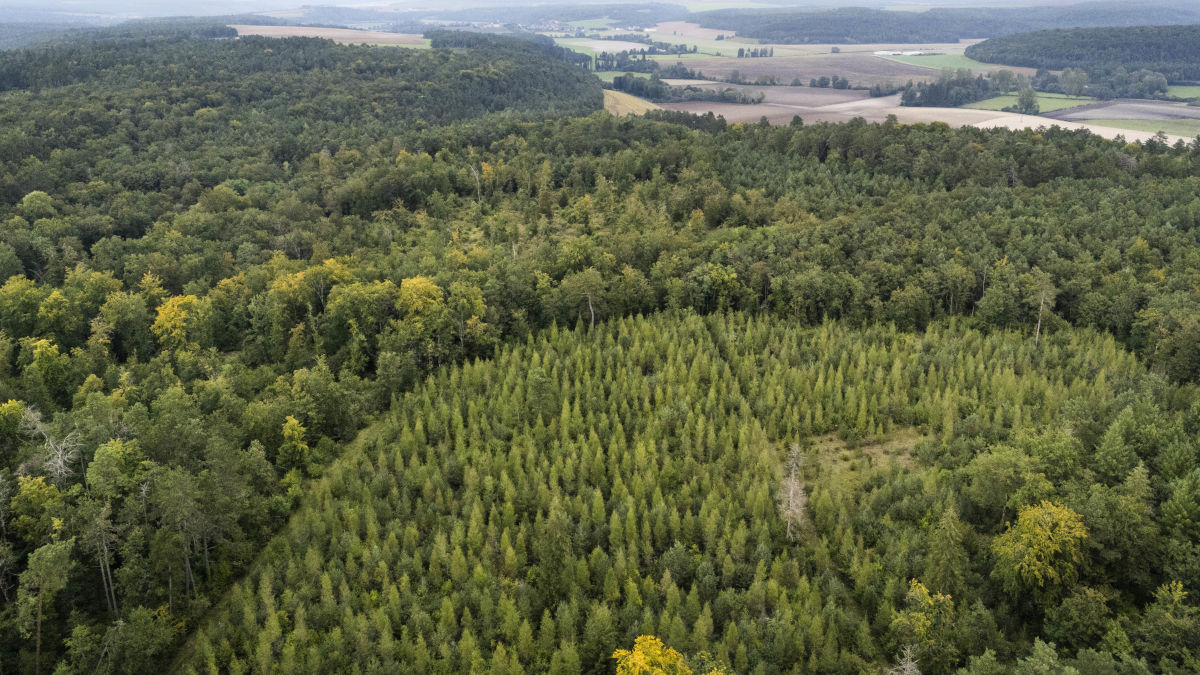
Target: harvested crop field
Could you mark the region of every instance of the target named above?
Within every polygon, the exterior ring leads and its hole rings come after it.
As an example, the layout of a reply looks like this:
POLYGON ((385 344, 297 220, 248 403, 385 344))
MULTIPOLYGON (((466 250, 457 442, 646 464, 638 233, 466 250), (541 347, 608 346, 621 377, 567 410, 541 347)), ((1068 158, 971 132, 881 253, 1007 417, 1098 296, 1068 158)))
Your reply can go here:
POLYGON ((604 109, 615 116, 630 115, 638 115, 653 110, 662 109, 658 105, 627 93, 613 90, 604 90, 604 109))
MULTIPOLYGON (((993 112, 961 109, 900 107, 898 95, 871 99, 865 91, 820 89, 805 87, 768 87, 744 85, 735 87, 749 94, 764 93, 764 102, 760 104, 739 104, 696 102, 663 104, 664 108, 701 114, 708 111, 724 116, 728 122, 756 122, 765 116, 771 123, 782 124, 790 122, 797 114, 807 123, 845 121, 858 117, 875 122, 882 122, 890 115, 895 115, 901 123, 944 121, 958 126, 985 121, 997 115, 993 112)), ((706 88, 724 88, 732 85, 706 85, 706 88)))
POLYGON ((1166 134, 1193 139, 1200 135, 1200 119, 1145 120, 1097 119, 1087 121, 1089 125, 1108 127, 1122 130, 1157 133, 1161 131, 1166 134))
MULTIPOLYGON (((1153 131, 1109 127, 1069 121, 1061 121, 1042 116, 1022 115, 964 108, 906 107, 899 105, 899 95, 871 99, 863 91, 814 89, 806 87, 758 87, 744 85, 738 88, 751 93, 764 92, 764 102, 760 104, 740 104, 705 102, 695 102, 663 104, 662 108, 701 114, 709 112, 722 116, 729 122, 757 123, 763 117, 773 124, 788 124, 797 114, 807 123, 842 122, 859 117, 871 122, 884 122, 890 114, 903 124, 942 122, 954 126, 973 126, 984 128, 1034 129, 1055 126, 1071 129, 1085 129, 1106 138, 1122 137, 1130 141, 1146 141, 1154 137, 1153 131)), ((1168 133, 1168 141, 1173 143, 1179 139, 1189 143, 1191 138, 1184 135, 1168 133)), ((719 83, 702 86, 723 88, 731 85, 719 83)))
POLYGON ((673 86, 692 86, 705 89, 720 90, 733 89, 748 95, 764 94, 764 103, 806 107, 816 107, 847 103, 869 99, 868 92, 863 90, 838 90, 826 88, 815 88, 803 86, 784 86, 740 85, 704 80, 668 79, 663 81, 673 86))
POLYGON ((294 26, 229 25, 241 35, 253 35, 271 37, 316 37, 329 39, 342 44, 370 44, 420 47, 427 44, 421 34, 395 33, 339 28, 294 26))
POLYGON ((646 44, 628 41, 591 39, 561 39, 557 42, 562 46, 574 49, 580 49, 598 53, 606 52, 611 54, 628 51, 639 51, 648 47, 646 44))
MULTIPOLYGON (((937 76, 939 71, 898 62, 868 54, 820 54, 820 55, 762 58, 743 58, 713 57, 691 58, 683 62, 687 67, 708 77, 727 79, 736 71, 743 79, 754 80, 763 76, 773 76, 777 81, 787 83, 797 80, 805 83, 817 78, 836 75, 846 78, 855 86, 871 86, 877 84, 902 83, 910 80, 928 80, 937 76)), ((664 64, 672 63, 671 59, 663 59, 664 64)))
MULTIPOLYGON (((1041 112, 1046 113, 1074 108, 1094 103, 1096 99, 1089 97, 1074 97, 1061 94, 1044 93, 1038 92, 1037 101, 1041 112)), ((995 97, 969 104, 962 107, 975 109, 1001 111, 1006 107, 1016 107, 1019 101, 1017 95, 1004 95, 995 97)))
POLYGON ((955 43, 903 44, 796 44, 760 43, 756 40, 736 37, 734 30, 705 28, 691 22, 678 21, 658 23, 653 32, 646 33, 656 40, 671 43, 696 44, 702 52, 718 49, 723 53, 731 49, 735 54, 738 47, 770 47, 775 49, 776 57, 816 54, 830 54, 835 46, 842 54, 856 53, 871 54, 876 51, 935 51, 940 53, 962 55, 967 47, 983 40, 977 39, 965 40, 955 43), (724 40, 717 40, 717 36, 725 36, 724 40))
POLYGON ((1075 121, 1083 121, 1091 119, 1130 120, 1158 120, 1200 119, 1200 107, 1195 107, 1182 103, 1178 103, 1138 99, 1119 99, 1112 101, 1074 108, 1050 115, 1056 119, 1075 121))

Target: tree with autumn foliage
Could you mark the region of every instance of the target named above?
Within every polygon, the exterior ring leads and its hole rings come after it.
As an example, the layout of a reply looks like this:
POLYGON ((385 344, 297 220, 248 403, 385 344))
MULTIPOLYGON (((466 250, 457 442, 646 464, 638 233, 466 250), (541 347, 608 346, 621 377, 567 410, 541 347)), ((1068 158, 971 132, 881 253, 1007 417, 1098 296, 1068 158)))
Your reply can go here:
POLYGON ((1078 568, 1083 559, 1083 545, 1089 534, 1080 514, 1061 504, 1043 500, 1040 504, 1025 506, 1020 511, 1017 522, 992 541, 992 548, 997 558, 993 574, 999 578, 1009 592, 1031 591, 1039 595, 1053 596, 1074 583, 1078 575, 1078 568))

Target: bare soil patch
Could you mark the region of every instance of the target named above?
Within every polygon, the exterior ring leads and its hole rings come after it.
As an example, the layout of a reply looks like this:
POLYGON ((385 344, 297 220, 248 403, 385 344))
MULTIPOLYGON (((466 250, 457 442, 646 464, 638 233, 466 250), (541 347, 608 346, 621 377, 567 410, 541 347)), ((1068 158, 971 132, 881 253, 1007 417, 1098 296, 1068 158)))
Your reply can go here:
POLYGON ((277 26, 231 25, 240 35, 253 35, 269 37, 316 37, 329 39, 342 44, 363 44, 420 46, 424 45, 424 37, 419 34, 395 33, 339 28, 333 28, 298 26, 277 26))
POLYGON ((703 57, 686 59, 683 63, 689 68, 709 77, 729 78, 736 70, 743 79, 754 80, 763 76, 773 76, 777 81, 789 83, 795 80, 805 83, 817 78, 836 75, 848 79, 852 85, 862 86, 934 79, 940 72, 931 69, 907 64, 868 54, 820 54, 821 55, 758 58, 703 57))
POLYGON ((733 89, 752 96, 760 93, 764 93, 764 103, 807 107, 811 108, 862 101, 869 98, 869 92, 862 90, 839 90, 824 88, 815 88, 803 86, 777 86, 745 84, 741 85, 705 80, 663 80, 667 83, 676 86, 693 86, 698 88, 716 90, 733 89))
POLYGON ((1047 114, 1046 116, 1056 119, 1074 121, 1085 121, 1089 119, 1113 119, 1161 121, 1179 119, 1200 119, 1200 107, 1192 107, 1185 104, 1139 99, 1121 99, 1113 101, 1103 102, 1047 114))
POLYGON ((860 117, 872 122, 884 122, 889 115, 894 115, 900 123, 945 122, 954 126, 963 126, 987 121, 998 116, 996 112, 966 109, 905 107, 899 106, 899 95, 875 98, 860 90, 832 90, 803 87, 758 87, 743 85, 744 90, 750 93, 761 91, 765 94, 764 103, 754 105, 702 102, 664 104, 664 108, 702 114, 710 111, 717 115, 722 115, 730 122, 756 122, 765 116, 769 122, 779 124, 789 123, 797 114, 807 123, 841 122, 860 117))
MULTIPOLYGON (((1129 141, 1148 141, 1156 136, 1153 132, 1124 129, 1040 116, 1015 114, 966 108, 906 107, 899 105, 899 95, 872 98, 862 91, 817 89, 805 87, 760 87, 741 85, 742 90, 752 93, 762 91, 765 96, 762 104, 744 104, 697 102, 663 104, 662 108, 700 114, 710 112, 723 117, 730 123, 755 123, 766 117, 771 124, 788 124, 797 114, 806 123, 841 122, 860 117, 870 122, 884 122, 890 115, 903 124, 942 122, 954 127, 975 126, 980 128, 1037 129, 1057 126, 1067 129, 1085 129, 1104 138, 1114 139, 1119 136, 1129 141)), ((1181 140, 1191 142, 1191 138, 1169 134, 1166 139, 1171 143, 1181 140)), ((729 86, 720 83, 713 85, 703 85, 711 88, 729 86)), ((1090 117, 1101 119, 1094 111, 1090 117)))

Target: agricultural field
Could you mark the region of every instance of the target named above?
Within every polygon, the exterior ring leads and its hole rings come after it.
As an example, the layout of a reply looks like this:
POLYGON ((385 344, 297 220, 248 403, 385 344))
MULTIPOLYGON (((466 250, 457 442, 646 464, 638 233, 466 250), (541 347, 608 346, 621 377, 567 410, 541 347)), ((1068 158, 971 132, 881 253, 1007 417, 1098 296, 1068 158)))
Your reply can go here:
POLYGON ((602 18, 574 21, 570 22, 570 25, 583 30, 606 30, 614 23, 613 20, 607 17, 602 18))
MULTIPOLYGON (((732 87, 749 94, 764 93, 764 103, 750 105, 728 103, 692 102, 663 104, 663 108, 701 114, 708 112, 723 116, 730 122, 756 122, 765 116, 772 124, 787 124, 798 114, 806 123, 829 122, 843 122, 858 117, 874 122, 881 122, 894 114, 901 123, 914 123, 944 121, 955 126, 963 126, 985 121, 996 115, 990 112, 945 108, 900 107, 898 95, 872 98, 863 90, 837 90, 805 87, 740 85, 732 87)), ((675 83, 714 88, 724 88, 732 86, 724 83, 706 84, 694 81, 670 81, 675 83)))
POLYGON ((661 109, 658 105, 627 93, 613 90, 606 90, 603 92, 604 98, 604 109, 610 113, 618 116, 643 114, 649 111, 661 109))
POLYGON ((573 38, 555 40, 559 45, 582 53, 595 54, 604 52, 611 53, 617 53, 627 51, 637 51, 647 48, 647 44, 627 41, 573 38))
MULTIPOLYGON (((1074 108, 1083 105, 1094 103, 1096 99, 1089 97, 1068 96, 1063 94, 1043 93, 1039 92, 1036 96, 1041 112, 1049 112, 1074 108)), ((965 108, 984 110, 1001 111, 1005 108, 1016 106, 1018 102, 1016 94, 1012 95, 999 96, 965 105, 965 108)))
MULTIPOLYGON (((807 84, 811 79, 836 75, 849 79, 853 86, 867 87, 878 84, 897 84, 912 80, 925 80, 937 77, 938 71, 906 64, 867 54, 826 54, 802 56, 745 59, 706 57, 688 59, 685 63, 690 68, 712 78, 727 79, 736 71, 745 80, 753 81, 764 76, 773 76, 778 82, 787 83, 797 80, 807 84)), ((664 58, 664 62, 671 63, 675 61, 664 58)))
POLYGON ((681 21, 659 23, 649 34, 656 40, 672 43, 682 42, 697 45, 701 53, 735 55, 738 47, 768 47, 774 49, 775 57, 821 54, 831 54, 835 47, 843 54, 872 54, 876 51, 934 51, 949 55, 962 55, 967 47, 980 41, 975 39, 953 43, 919 44, 843 44, 823 43, 801 44, 765 44, 753 39, 737 37, 732 29, 716 29, 703 27, 696 23, 681 21), (725 36, 720 41, 717 36, 725 36))
POLYGON ((1113 101, 1101 103, 1063 112, 1054 117, 1072 121, 1081 121, 1100 119, 1162 121, 1184 119, 1200 120, 1200 108, 1181 103, 1134 99, 1121 99, 1113 101))
POLYGON ((1149 141, 1160 129, 1168 134, 1169 142, 1192 140, 1196 134, 1190 125, 1191 120, 1129 125, 1125 119, 1121 121, 1121 128, 1088 120, 1073 121, 1041 116, 1015 114, 976 108, 910 107, 900 106, 899 95, 873 98, 862 90, 836 90, 804 87, 739 85, 691 80, 668 80, 669 84, 724 88, 732 86, 749 94, 764 93, 764 102, 757 105, 711 102, 686 102, 663 104, 664 109, 701 114, 708 112, 724 117, 728 122, 754 123, 765 117, 771 124, 787 124, 797 115, 807 123, 843 122, 860 117, 870 122, 884 122, 890 115, 903 124, 942 122, 954 127, 968 126, 1019 129, 1057 126, 1068 129, 1085 129, 1101 137, 1112 138, 1119 136, 1131 141, 1149 141))
POLYGON ((622 71, 603 71, 593 73, 602 81, 608 83, 612 83, 615 77, 628 74, 637 77, 649 78, 651 74, 643 73, 626 73, 622 71))
POLYGON ((999 70, 1009 70, 1029 77, 1036 73, 1035 69, 984 63, 967 57, 961 54, 947 53, 949 54, 939 54, 908 56, 889 56, 884 58, 912 65, 935 69, 966 69, 976 72, 993 72, 999 70))
POLYGON ((1187 98, 1196 99, 1200 98, 1200 85, 1176 85, 1168 87, 1167 95, 1183 98, 1187 98))
POLYGON ((421 34, 397 33, 339 28, 295 26, 230 25, 238 32, 239 36, 252 35, 268 37, 317 37, 329 39, 342 44, 360 44, 398 46, 421 48, 428 47, 429 43, 421 34))
POLYGON ((1200 135, 1200 119, 1146 120, 1112 119, 1090 119, 1087 124, 1113 128, 1154 133, 1161 132, 1169 135, 1180 136, 1193 139, 1200 135))

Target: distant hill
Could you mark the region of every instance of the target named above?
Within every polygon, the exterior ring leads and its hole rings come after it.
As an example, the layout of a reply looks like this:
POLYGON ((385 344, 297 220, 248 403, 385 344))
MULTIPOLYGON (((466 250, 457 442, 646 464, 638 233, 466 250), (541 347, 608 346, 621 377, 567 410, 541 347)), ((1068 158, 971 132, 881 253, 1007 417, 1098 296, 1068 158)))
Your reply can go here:
POLYGON ((1111 28, 1062 29, 1041 31, 993 38, 967 48, 966 55, 974 59, 990 63, 1050 69, 1079 68, 1092 72, 1110 73, 1121 67, 1131 71, 1143 68, 1161 73, 1171 81, 1200 80, 1200 25, 1184 26, 1146 26, 1111 28))
POLYGON ((819 11, 789 10, 720 10, 698 14, 698 22, 705 27, 735 30, 740 36, 780 43, 954 42, 961 39, 984 38, 1056 28, 1134 26, 1145 24, 1148 16, 1161 26, 1200 23, 1200 6, 1177 3, 1158 3, 1147 5, 1128 3, 1096 2, 1064 6, 1006 8, 938 8, 920 12, 907 12, 857 8, 845 8, 819 11))

